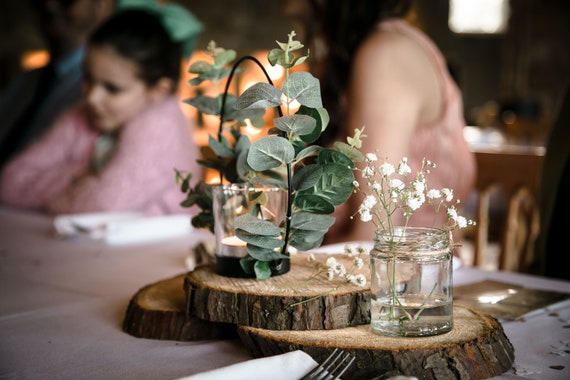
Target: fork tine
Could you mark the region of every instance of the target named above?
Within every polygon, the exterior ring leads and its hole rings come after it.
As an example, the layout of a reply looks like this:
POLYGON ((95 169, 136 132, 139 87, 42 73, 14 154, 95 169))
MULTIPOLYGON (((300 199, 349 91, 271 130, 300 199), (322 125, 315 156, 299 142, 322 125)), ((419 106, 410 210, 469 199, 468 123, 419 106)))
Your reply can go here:
POLYGON ((302 380, 332 380, 339 379, 341 375, 345 372, 355 359, 350 353, 345 353, 337 348, 335 348, 331 354, 320 364, 309 373, 302 378, 302 380))
POLYGON ((335 377, 334 376, 333 380, 341 379, 339 378, 342 376, 355 360, 355 357, 351 355, 347 352, 344 357, 340 363, 332 370, 329 372, 332 374, 334 373, 338 370, 339 371, 335 377), (348 360, 347 364, 345 362, 348 360))

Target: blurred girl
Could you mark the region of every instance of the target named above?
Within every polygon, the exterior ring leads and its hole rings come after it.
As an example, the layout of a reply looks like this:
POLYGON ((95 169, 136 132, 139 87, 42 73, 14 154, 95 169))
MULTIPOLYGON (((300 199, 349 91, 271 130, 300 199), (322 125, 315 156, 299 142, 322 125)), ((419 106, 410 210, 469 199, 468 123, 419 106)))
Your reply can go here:
MULTIPOLYGON (((136 211, 157 215, 184 211, 179 205, 184 197, 175 183, 174 167, 188 168, 200 176, 197 164, 198 149, 192 141, 191 126, 182 111, 175 93, 179 79, 182 59, 181 45, 172 41, 157 12, 138 10, 125 10, 118 13, 98 28, 90 38, 84 65, 83 93, 84 101, 61 117, 43 138, 9 162, 0 176, 0 201, 7 206, 56 213, 73 213, 107 211, 136 211)), ((200 24, 190 15, 191 21, 200 24)))

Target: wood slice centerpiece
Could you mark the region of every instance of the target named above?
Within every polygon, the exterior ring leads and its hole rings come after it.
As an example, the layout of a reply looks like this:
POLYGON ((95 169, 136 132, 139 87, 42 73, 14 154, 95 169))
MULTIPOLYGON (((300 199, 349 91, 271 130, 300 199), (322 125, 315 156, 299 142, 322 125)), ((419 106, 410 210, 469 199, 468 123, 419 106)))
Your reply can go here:
MULTIPOLYGON (((347 284, 345 280, 337 277, 331 281, 327 280, 326 271, 315 276, 318 263, 309 261, 309 254, 296 254, 291 256, 291 271, 282 275, 271 277, 265 280, 248 279, 227 277, 216 274, 214 266, 204 266, 196 269, 188 274, 185 281, 186 302, 189 314, 199 318, 215 322, 223 322, 274 330, 318 330, 335 329, 370 323, 370 288, 347 284)), ((352 259, 345 255, 336 255, 337 260, 343 263, 348 269, 351 265, 352 259)), ((364 266, 360 271, 369 278, 369 265, 367 257, 364 266)))
POLYGON ((208 339, 220 339, 237 338, 236 326, 232 324, 216 323, 190 316, 186 312, 183 284, 186 273, 145 286, 136 293, 129 302, 123 323, 122 330, 134 337, 164 340, 189 341, 208 339))
POLYGON ((365 325, 325 331, 288 331, 268 330, 244 326, 237 328, 242 341, 256 357, 270 356, 295 350, 301 350, 312 356, 316 361, 321 362, 336 348, 352 353, 357 359, 342 377, 346 379, 372 379, 384 374, 386 377, 399 375, 414 376, 420 379, 484 379, 499 375, 509 369, 514 361, 514 349, 498 321, 491 316, 456 304, 454 308, 454 329, 448 333, 429 337, 409 338, 388 337, 373 332, 369 325, 365 325))
MULTIPOLYGON (((291 272, 264 280, 223 277, 216 274, 214 265, 202 266, 187 274, 155 283, 140 290, 130 302, 123 330, 134 336, 157 339, 190 340, 218 337, 222 338, 236 336, 226 327, 231 326, 237 329, 238 336, 255 357, 264 357, 300 349, 321 362, 336 347, 350 352, 357 358, 343 378, 369 378, 400 375, 415 376, 421 379, 481 379, 496 376, 508 370, 514 362, 514 349, 499 322, 492 316, 458 304, 454 304, 454 327, 451 332, 437 336, 416 338, 399 338, 380 335, 371 331, 369 311, 370 299, 369 287, 361 288, 343 283, 340 279, 328 281, 324 273, 314 277, 315 263, 309 262, 306 253, 291 256, 291 272), (295 306, 290 305, 306 300, 295 306)), ((337 260, 347 260, 346 265, 350 259, 338 254, 337 260)), ((363 269, 368 270, 368 262, 363 269)))

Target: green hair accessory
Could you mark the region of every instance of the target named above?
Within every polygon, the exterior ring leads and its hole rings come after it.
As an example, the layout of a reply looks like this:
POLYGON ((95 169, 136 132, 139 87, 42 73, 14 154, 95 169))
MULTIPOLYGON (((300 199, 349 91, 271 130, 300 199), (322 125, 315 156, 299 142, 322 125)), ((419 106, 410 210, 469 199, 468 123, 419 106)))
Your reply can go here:
POLYGON ((128 9, 144 9, 155 13, 159 15, 163 25, 173 41, 178 42, 182 44, 182 52, 184 57, 189 58, 196 46, 197 39, 199 35, 203 30, 203 24, 187 9, 179 4, 171 3, 159 3, 154 0, 119 0, 117 6, 117 11, 122 11, 128 9))

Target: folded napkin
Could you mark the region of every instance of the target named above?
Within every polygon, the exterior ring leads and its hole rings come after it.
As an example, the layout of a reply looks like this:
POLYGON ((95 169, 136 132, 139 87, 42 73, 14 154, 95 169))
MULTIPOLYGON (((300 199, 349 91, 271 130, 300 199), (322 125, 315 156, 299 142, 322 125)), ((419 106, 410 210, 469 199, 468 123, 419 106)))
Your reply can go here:
POLYGON ((179 380, 241 380, 245 379, 252 380, 291 380, 300 379, 318 365, 310 356, 302 351, 298 350, 278 355, 250 360, 232 365, 178 379, 179 380))
POLYGON ((150 217, 137 213, 90 213, 88 214, 75 214, 59 215, 54 218, 54 227, 58 235, 65 237, 82 236, 94 240, 99 240, 111 245, 119 245, 149 242, 173 238, 186 235, 191 231, 190 216, 186 215, 174 215, 150 217))

